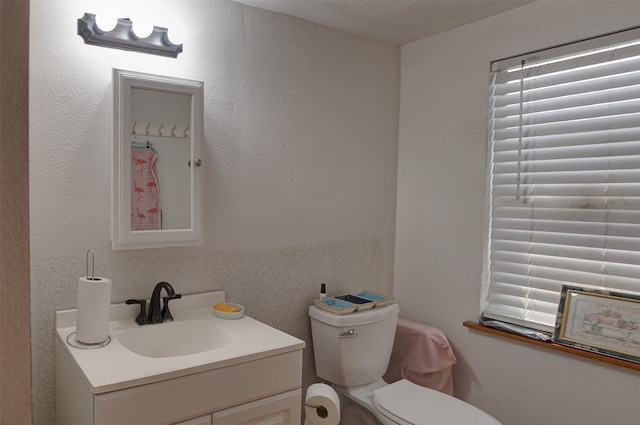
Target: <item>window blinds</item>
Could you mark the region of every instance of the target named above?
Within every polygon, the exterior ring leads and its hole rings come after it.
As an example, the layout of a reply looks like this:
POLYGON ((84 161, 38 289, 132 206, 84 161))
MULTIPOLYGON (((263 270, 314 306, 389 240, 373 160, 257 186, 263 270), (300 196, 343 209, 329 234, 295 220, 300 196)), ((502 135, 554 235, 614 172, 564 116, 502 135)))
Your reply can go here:
MULTIPOLYGON (((552 58, 548 53, 510 61, 516 65, 493 73, 491 99, 489 170, 490 211, 486 282, 487 292, 483 310, 484 316, 546 331, 553 331, 562 283, 640 292, 640 41, 619 43, 621 32, 615 35, 616 45, 593 47, 594 39, 588 41, 589 51, 581 51, 581 43, 572 46, 573 54, 552 58)), ((612 37, 603 37, 599 44, 605 44, 612 37)))

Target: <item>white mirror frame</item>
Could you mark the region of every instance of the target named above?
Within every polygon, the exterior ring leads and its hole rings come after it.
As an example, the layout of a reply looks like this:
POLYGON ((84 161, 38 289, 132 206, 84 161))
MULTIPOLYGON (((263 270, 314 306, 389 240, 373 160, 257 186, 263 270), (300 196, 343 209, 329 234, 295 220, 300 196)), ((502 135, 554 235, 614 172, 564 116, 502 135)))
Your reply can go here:
POLYGON ((115 69, 113 75, 114 95, 113 146, 111 158, 111 229, 112 249, 116 250, 201 245, 203 241, 203 166, 200 166, 203 129, 203 82, 115 69), (136 88, 181 94, 191 96, 191 119, 189 124, 191 133, 191 201, 191 227, 186 229, 131 231, 131 128, 134 123, 130 123, 131 111, 131 92, 136 88))

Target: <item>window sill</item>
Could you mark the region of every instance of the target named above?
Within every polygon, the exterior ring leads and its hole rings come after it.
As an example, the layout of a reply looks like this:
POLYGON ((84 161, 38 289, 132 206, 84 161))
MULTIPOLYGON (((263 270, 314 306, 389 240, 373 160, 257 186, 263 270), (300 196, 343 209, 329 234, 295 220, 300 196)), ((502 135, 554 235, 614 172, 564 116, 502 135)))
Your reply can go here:
POLYGON ((462 324, 468 328, 478 331, 487 333, 527 343, 542 347, 575 355, 618 366, 640 371, 640 364, 637 363, 582 350, 552 342, 545 342, 532 339, 513 334, 505 331, 487 327, 472 321, 466 321, 462 324))

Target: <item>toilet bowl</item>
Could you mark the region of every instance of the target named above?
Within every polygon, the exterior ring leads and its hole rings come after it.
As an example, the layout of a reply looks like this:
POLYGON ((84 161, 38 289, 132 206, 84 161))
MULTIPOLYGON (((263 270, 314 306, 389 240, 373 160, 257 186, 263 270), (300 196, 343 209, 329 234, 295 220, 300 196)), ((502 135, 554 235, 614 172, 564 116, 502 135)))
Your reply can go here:
POLYGON ((341 424, 358 425, 376 425, 380 423, 371 412, 359 404, 344 398, 345 402, 341 410, 341 424))
POLYGON ((399 308, 396 303, 363 311, 340 315, 312 306, 308 309, 311 322, 316 371, 317 376, 333 384, 336 391, 372 414, 379 425, 501 425, 497 420, 481 410, 463 401, 438 391, 417 385, 405 379, 390 384, 381 379, 387 368, 392 349, 399 308))

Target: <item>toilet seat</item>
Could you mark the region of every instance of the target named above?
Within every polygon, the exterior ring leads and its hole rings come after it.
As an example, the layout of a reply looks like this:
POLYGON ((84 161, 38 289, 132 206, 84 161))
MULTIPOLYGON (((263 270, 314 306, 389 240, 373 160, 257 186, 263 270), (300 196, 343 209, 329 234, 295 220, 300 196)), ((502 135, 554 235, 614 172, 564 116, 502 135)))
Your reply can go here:
POLYGON ((420 386, 403 379, 373 391, 373 405, 378 412, 397 424, 404 425, 440 425, 444 424, 451 425, 501 425, 498 421, 483 411, 465 402, 437 391, 420 386))

